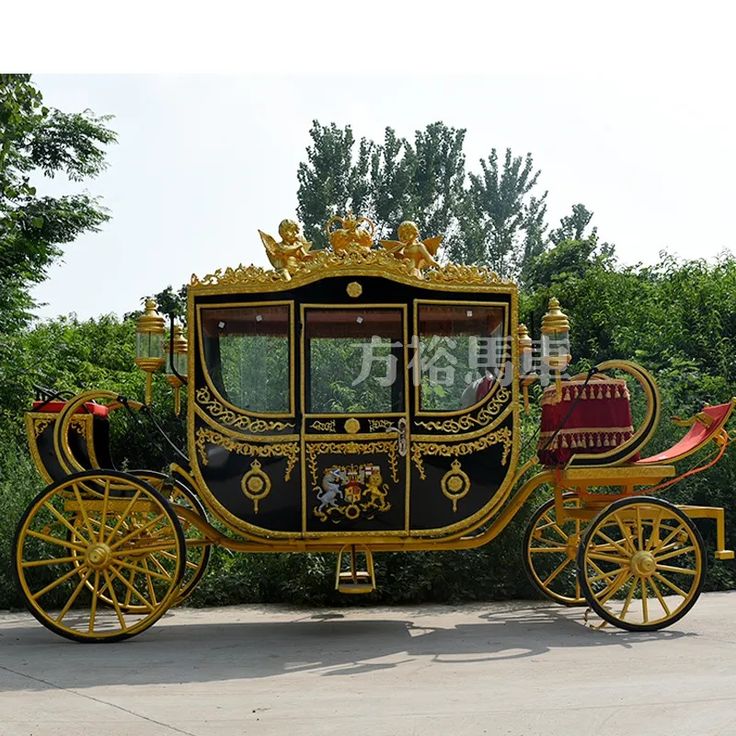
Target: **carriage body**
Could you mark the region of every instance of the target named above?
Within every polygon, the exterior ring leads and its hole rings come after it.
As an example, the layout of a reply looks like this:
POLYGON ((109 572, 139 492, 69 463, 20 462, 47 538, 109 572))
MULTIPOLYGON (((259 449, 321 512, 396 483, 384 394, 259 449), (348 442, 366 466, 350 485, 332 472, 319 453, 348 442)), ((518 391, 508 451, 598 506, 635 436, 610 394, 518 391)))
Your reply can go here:
POLYGON ((310 266, 287 280, 256 269, 244 269, 195 283, 189 288, 189 340, 188 447, 193 476, 210 510, 235 532, 263 543, 296 539, 312 550, 356 543, 405 549, 464 534, 490 520, 509 495, 518 461, 519 385, 513 374, 517 309, 517 288, 487 272, 469 268, 440 270, 432 281, 413 274, 391 255, 373 251, 344 259, 326 251, 316 255, 310 266), (478 370, 478 357, 498 362, 493 380, 478 370))

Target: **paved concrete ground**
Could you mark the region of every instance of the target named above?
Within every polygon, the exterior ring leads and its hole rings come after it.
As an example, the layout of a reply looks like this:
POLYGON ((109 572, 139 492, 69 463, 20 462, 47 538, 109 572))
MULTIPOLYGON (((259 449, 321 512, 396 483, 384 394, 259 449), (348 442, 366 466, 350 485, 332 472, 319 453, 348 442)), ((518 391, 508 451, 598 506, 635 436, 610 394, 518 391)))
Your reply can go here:
POLYGON ((120 644, 80 645, 55 637, 26 614, 0 613, 0 736, 228 736, 238 734, 300 736, 408 734, 576 735, 736 735, 736 592, 704 594, 693 610, 670 630, 646 634, 585 628, 582 611, 526 602, 449 607, 388 608, 321 611, 254 606, 174 611, 141 636, 120 644))

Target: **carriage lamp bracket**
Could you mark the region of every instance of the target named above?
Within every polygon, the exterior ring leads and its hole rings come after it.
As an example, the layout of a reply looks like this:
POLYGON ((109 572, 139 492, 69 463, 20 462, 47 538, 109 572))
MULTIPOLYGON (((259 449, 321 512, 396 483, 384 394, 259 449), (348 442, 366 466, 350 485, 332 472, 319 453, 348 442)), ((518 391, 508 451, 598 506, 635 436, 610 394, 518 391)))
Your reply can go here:
MULTIPOLYGON (((159 434, 182 460, 189 464, 189 459, 185 452, 175 444, 158 422, 150 406, 143 404, 141 410, 149 419, 159 434)), ((129 404, 127 397, 121 395, 116 400, 132 415, 137 424, 142 425, 137 413, 133 411, 129 404)), ((159 444, 158 450, 165 454, 163 449, 159 444)))

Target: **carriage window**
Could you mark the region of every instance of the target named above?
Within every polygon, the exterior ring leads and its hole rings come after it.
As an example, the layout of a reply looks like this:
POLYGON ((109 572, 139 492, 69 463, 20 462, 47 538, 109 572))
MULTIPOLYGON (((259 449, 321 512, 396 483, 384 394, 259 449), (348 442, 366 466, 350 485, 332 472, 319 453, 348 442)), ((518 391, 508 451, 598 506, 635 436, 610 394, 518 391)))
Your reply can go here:
POLYGON ((206 309, 202 311, 203 341, 207 368, 214 385, 224 398, 236 406, 249 411, 286 413, 290 411, 290 386, 289 307, 285 305, 206 309))
POLYGON ((394 309, 311 309, 306 311, 305 328, 305 372, 307 411, 313 413, 386 413, 404 411, 404 372, 402 311, 394 309))
POLYGON ((496 306, 420 304, 418 308, 419 342, 420 361, 416 361, 415 369, 419 386, 419 402, 421 411, 456 411, 470 406, 481 400, 494 384, 505 361, 505 352, 508 347, 503 339, 504 331, 504 308, 496 306))

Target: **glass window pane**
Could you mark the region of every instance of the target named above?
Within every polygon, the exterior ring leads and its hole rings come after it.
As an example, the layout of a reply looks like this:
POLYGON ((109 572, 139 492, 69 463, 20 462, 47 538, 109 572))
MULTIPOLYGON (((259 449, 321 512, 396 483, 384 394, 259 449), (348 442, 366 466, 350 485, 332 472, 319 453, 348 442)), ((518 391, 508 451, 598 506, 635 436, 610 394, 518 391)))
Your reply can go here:
POLYGON ((204 309, 202 319, 206 365, 214 385, 224 398, 239 408, 255 412, 275 412, 284 413, 290 411, 289 350, 289 307, 285 305, 204 309))
POLYGON ((424 411, 454 411, 469 407, 478 402, 490 389, 510 355, 510 346, 504 338, 504 310, 500 307, 490 306, 436 305, 420 304, 418 308, 419 338, 419 375, 420 409, 424 411))
POLYGON ((381 309, 311 309, 306 311, 305 340, 306 357, 307 411, 313 413, 384 413, 404 411, 402 314, 401 310, 381 309))

